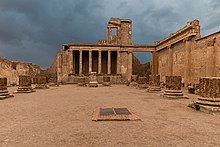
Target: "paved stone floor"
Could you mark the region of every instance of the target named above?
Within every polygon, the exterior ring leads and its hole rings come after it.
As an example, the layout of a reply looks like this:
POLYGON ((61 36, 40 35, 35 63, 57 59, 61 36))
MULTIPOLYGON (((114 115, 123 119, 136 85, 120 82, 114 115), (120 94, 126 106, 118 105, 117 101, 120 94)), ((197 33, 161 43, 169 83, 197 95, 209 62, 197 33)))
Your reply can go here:
MULTIPOLYGON (((210 114, 197 111, 186 106, 197 97, 194 95, 188 95, 190 99, 170 100, 160 97, 160 94, 148 93, 142 90, 122 85, 114 85, 111 87, 100 87, 96 88, 82 87, 78 87, 75 85, 61 85, 60 87, 56 87, 44 90, 37 90, 37 92, 26 94, 16 94, 14 98, 5 99, 0 101, 0 147, 6 146, 13 147, 20 146, 24 147, 29 146, 35 147, 64 146, 131 146, 131 147, 138 146, 220 146, 220 114, 210 114), (142 121, 100 121, 96 122, 91 120, 93 111, 100 107, 125 107, 140 117, 142 121)), ((13 87, 8 89, 11 92, 17 89, 13 87)))

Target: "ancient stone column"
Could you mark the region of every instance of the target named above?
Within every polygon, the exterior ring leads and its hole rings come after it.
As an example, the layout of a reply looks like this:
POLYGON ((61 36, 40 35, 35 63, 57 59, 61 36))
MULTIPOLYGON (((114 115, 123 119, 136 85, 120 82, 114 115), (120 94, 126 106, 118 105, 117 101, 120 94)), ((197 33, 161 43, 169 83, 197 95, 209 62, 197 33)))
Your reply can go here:
POLYGON ((5 99, 11 97, 13 97, 13 95, 9 94, 7 88, 7 78, 0 78, 0 100, 5 99))
POLYGON ((153 53, 152 51, 152 74, 156 75, 157 73, 158 75, 158 70, 159 66, 158 68, 159 64, 158 52, 154 51, 153 53))
POLYGON ((185 66, 184 81, 184 85, 188 86, 190 79, 190 75, 191 77, 190 73, 191 65, 191 48, 192 40, 189 38, 188 38, 184 40, 185 42, 185 66))
POLYGON ((132 52, 128 52, 128 63, 127 74, 128 82, 131 82, 132 70, 132 52))
POLYGON ((103 76, 103 81, 102 85, 105 86, 111 86, 110 80, 111 82, 110 77, 111 76, 103 76))
POLYGON ((120 59, 121 61, 120 57, 121 59, 120 55, 120 51, 117 51, 117 74, 121 74, 121 62, 120 59))
POLYGON ((111 52, 112 51, 108 50, 108 73, 110 76, 111 72, 111 52))
POLYGON ((199 97, 197 101, 197 102, 200 106, 201 107, 208 110, 213 111, 220 111, 220 77, 201 77, 199 81, 199 97))
POLYGON ((89 77, 90 79, 89 83, 89 87, 98 87, 97 76, 96 77, 96 72, 91 72, 89 77))
POLYGON ((130 86, 138 86, 138 75, 132 75, 131 77, 131 81, 129 85, 130 86))
POLYGON ((31 81, 32 81, 30 76, 25 75, 21 75, 20 77, 19 75, 19 86, 16 92, 15 90, 15 93, 29 93, 34 92, 33 88, 31 86, 31 81))
POLYGON ((57 82, 61 83, 62 79, 62 53, 58 53, 56 63, 57 61, 57 82))
POLYGON ((155 74, 149 76, 149 86, 147 91, 151 93, 160 92, 161 92, 160 83, 160 75, 153 75, 155 74))
POLYGON ((166 76, 166 89, 163 94, 163 96, 170 98, 187 98, 187 96, 184 96, 181 89, 182 83, 182 77, 180 76, 166 76))
POLYGON ((79 74, 82 74, 82 63, 83 65, 82 60, 82 50, 79 50, 79 74))
POLYGON ((36 84, 35 89, 45 89, 49 88, 47 85, 47 81, 46 76, 42 75, 37 75, 36 78, 36 84))
POLYGON ((168 46, 169 54, 168 67, 169 67, 168 71, 169 69, 169 76, 172 76, 173 74, 173 50, 171 46, 168 46))
POLYGON ((215 73, 216 68, 215 65, 216 67, 216 62, 215 49, 215 45, 214 47, 215 43, 215 39, 211 40, 207 43, 208 48, 207 46, 208 53, 207 51, 207 59, 208 59, 206 63, 206 76, 208 77, 212 77, 216 76, 216 71, 215 73))
POLYGON ((93 72, 92 71, 92 52, 93 51, 89 50, 89 73, 93 72))
POLYGON ((101 74, 101 66, 102 60, 101 62, 102 56, 102 54, 100 53, 102 53, 100 49, 98 52, 98 74, 101 74))
POLYGON ((72 74, 73 74, 73 50, 70 50, 69 53, 69 73, 72 74))

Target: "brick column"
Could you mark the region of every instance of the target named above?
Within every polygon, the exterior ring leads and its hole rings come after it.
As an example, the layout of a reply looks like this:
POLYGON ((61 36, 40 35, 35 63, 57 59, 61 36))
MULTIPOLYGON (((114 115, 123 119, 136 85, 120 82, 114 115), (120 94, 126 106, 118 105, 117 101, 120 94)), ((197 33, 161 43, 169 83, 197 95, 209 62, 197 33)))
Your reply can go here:
POLYGON ((71 49, 69 52, 69 73, 72 74, 73 74, 73 51, 71 49))
POLYGON ((120 55, 120 51, 117 51, 117 74, 121 74, 121 66, 120 55))
POLYGON ((220 98, 220 78, 218 77, 201 77, 199 81, 199 96, 200 96, 197 101, 197 103, 201 106, 199 107, 204 107, 209 110, 214 111, 220 111, 220 104, 219 106, 220 98))
POLYGON ((111 52, 112 51, 108 50, 108 74, 111 74, 111 52))
POLYGON ((128 52, 128 66, 127 70, 128 68, 127 73, 127 77, 129 82, 131 82, 132 70, 132 52, 128 52))
POLYGON ((89 73, 93 72, 92 71, 92 51, 90 49, 89 54, 89 73))
POLYGON ((215 64, 216 60, 215 49, 214 43, 215 45, 215 39, 211 40, 208 42, 208 44, 207 51, 208 49, 207 56, 207 60, 208 58, 206 65, 206 76, 208 77, 212 77, 216 76, 216 71, 215 73, 216 69, 215 65, 216 63, 215 64))
POLYGON ((185 42, 185 66, 184 81, 185 85, 187 86, 191 79, 190 78, 191 61, 191 43, 192 43, 190 39, 191 38, 188 38, 184 40, 185 42))
POLYGON ((173 74, 173 51, 171 47, 171 46, 166 47, 168 48, 169 52, 169 59, 168 60, 169 64, 168 62, 169 70, 168 68, 169 72, 169 76, 172 76, 173 74))
POLYGON ((101 74, 101 63, 102 61, 101 62, 102 56, 101 52, 102 53, 103 52, 99 51, 98 52, 98 74, 101 74))
POLYGON ((154 51, 153 53, 152 51, 152 74, 158 74, 158 67, 159 69, 158 64, 159 66, 158 52, 154 51))
POLYGON ((79 74, 82 74, 82 50, 79 50, 79 74))

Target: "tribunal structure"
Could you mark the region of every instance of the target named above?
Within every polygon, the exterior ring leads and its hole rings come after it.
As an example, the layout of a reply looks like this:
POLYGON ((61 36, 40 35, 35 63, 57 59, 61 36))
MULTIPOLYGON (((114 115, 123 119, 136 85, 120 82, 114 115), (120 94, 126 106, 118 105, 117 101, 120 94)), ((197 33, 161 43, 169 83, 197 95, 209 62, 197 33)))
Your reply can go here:
POLYGON ((132 45, 132 21, 128 19, 111 18, 107 26, 107 40, 99 40, 98 44, 63 44, 61 51, 59 51, 56 57, 57 67, 57 82, 68 83, 74 82, 77 76, 88 76, 91 72, 96 72, 98 76, 110 75, 112 79, 116 77, 115 83, 122 83, 130 80, 132 73, 132 53, 136 51, 139 52, 150 52, 155 50, 155 46, 143 45, 132 45))

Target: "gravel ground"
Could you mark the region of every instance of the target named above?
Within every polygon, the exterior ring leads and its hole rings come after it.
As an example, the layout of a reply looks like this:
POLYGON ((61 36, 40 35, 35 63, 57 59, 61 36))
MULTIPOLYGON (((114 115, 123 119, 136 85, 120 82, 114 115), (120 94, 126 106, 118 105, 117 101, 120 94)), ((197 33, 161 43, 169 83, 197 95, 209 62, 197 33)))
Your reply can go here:
MULTIPOLYGON (((133 147, 138 146, 220 146, 220 113, 211 114, 198 111, 187 107, 190 102, 196 99, 196 95, 188 95, 190 99, 170 100, 162 97, 158 94, 148 93, 144 90, 139 89, 122 85, 115 85, 111 87, 101 87, 96 88, 82 87, 78 87, 75 85, 61 85, 61 86, 35 92, 30 94, 15 94, 14 98, 5 99, 0 101, 0 147, 27 147, 25 146, 37 147, 58 146, 63 147, 68 146, 72 147, 79 146, 129 146, 133 147), (100 107, 126 107, 132 112, 140 117, 142 121, 100 121, 96 122, 91 120, 93 111, 100 107)), ((8 89, 11 92, 17 89, 14 86, 8 89)))

